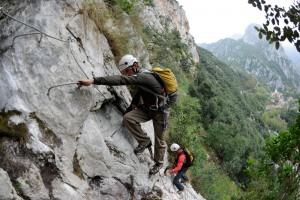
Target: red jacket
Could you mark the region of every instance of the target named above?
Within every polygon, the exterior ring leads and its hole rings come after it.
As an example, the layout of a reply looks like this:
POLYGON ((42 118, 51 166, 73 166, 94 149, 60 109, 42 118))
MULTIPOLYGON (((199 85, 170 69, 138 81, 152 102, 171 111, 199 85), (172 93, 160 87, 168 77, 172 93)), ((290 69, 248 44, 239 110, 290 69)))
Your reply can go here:
POLYGON ((185 163, 186 157, 183 151, 183 149, 179 149, 176 153, 176 159, 177 163, 175 163, 176 165, 177 166, 168 172, 171 174, 175 173, 181 170, 184 163, 185 163))

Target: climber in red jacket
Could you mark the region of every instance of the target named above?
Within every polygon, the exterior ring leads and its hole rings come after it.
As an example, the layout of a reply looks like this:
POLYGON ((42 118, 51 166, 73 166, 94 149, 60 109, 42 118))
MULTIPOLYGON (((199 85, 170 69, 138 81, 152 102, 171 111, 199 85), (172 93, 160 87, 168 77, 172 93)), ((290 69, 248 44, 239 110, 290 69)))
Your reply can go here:
POLYGON ((173 180, 173 184, 179 189, 178 193, 181 194, 183 191, 184 193, 184 188, 183 184, 178 180, 183 179, 182 182, 185 182, 189 180, 187 176, 185 174, 188 168, 185 164, 186 162, 186 156, 184 153, 183 149, 181 149, 179 145, 175 143, 171 145, 170 148, 171 151, 176 153, 175 162, 174 161, 175 168, 171 169, 173 170, 168 170, 165 172, 165 176, 168 176, 166 175, 177 173, 177 174, 173 180))

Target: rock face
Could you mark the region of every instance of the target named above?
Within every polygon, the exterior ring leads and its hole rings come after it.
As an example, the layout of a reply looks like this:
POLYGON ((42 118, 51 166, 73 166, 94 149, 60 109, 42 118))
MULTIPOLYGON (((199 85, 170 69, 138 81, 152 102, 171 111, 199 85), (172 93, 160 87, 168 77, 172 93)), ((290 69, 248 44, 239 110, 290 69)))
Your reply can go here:
MULTIPOLYGON (((150 166, 154 164, 147 150, 137 158, 133 153, 133 149, 137 144, 131 135, 121 126, 122 114, 131 101, 131 95, 126 86, 93 86, 77 89, 75 82, 81 78, 91 78, 95 76, 102 76, 120 74, 107 38, 97 28, 92 20, 84 18, 80 11, 84 1, 35 1, 5 0, 0 2, 0 107, 1 111, 0 120, 0 199, 103 199, 181 199, 182 195, 178 195, 170 177, 163 177, 163 171, 149 178, 148 173, 150 166)), ((182 10, 177 14, 170 15, 171 10, 181 9, 177 2, 154 0, 152 7, 146 6, 140 17, 145 17, 145 23, 149 23, 158 28, 161 24, 157 17, 163 15, 173 16, 170 27, 179 30, 184 43, 193 37, 188 33, 188 23, 182 10)), ((147 67, 147 51, 141 41, 137 39, 141 48, 132 50, 132 54, 136 54, 138 58, 142 58, 142 64, 147 67)), ((189 184, 183 196, 187 199, 203 199, 189 184)), ((150 121, 142 125, 153 141, 153 129, 150 121)), ((189 47, 195 61, 199 60, 194 43, 188 43, 189 47)), ((103 0, 95 1, 104 4, 103 0)))
POLYGON ((258 32, 253 28, 260 25, 251 24, 246 28, 243 38, 239 40, 235 40, 227 38, 211 44, 201 44, 202 47, 210 51, 219 59, 232 66, 242 68, 264 83, 266 83, 271 89, 280 91, 284 93, 287 92, 294 93, 295 90, 298 94, 300 92, 299 85, 300 87, 299 74, 295 70, 292 63, 285 53, 282 47, 276 50, 274 44, 270 44, 263 39, 261 41, 258 37, 258 32))

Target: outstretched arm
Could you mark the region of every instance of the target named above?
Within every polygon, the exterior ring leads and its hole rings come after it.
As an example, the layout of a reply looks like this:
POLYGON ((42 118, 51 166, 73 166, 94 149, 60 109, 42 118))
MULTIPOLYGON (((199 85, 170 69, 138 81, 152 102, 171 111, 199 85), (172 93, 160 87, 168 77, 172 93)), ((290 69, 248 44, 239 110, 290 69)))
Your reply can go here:
POLYGON ((184 163, 185 159, 185 155, 183 154, 179 156, 177 164, 175 168, 166 172, 165 175, 166 176, 170 174, 176 173, 176 172, 180 171, 184 163))
POLYGON ((78 87, 79 88, 82 86, 88 86, 94 83, 94 79, 80 79, 80 81, 79 79, 77 83, 78 87))

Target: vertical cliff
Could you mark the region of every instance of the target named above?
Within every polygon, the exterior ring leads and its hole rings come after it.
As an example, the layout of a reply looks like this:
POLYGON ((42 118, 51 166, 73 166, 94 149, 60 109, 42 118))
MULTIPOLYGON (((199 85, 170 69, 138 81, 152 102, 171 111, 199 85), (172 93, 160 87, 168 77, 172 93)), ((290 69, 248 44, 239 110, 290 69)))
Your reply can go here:
MULTIPOLYGON (((139 27, 147 26, 160 33, 170 30, 176 30, 192 57, 192 62, 198 62, 198 57, 193 39, 189 32, 188 22, 177 1, 155 0, 148 4, 138 0, 134 8, 135 15, 130 15, 117 7, 117 1, 68 1, 3 0, 0 4, 0 123, 0 199, 126 199, 202 199, 201 195, 197 194, 189 184, 183 196, 178 195, 170 177, 163 177, 163 169, 159 174, 148 177, 149 167, 153 164, 148 151, 137 157, 132 153, 137 141, 121 126, 122 113, 130 103, 131 95, 126 86, 93 86, 77 89, 75 82, 81 78, 121 74, 116 65, 122 53, 130 53, 137 56, 142 66, 149 68, 151 62, 155 57, 139 27)), ((153 140, 153 131, 151 122, 142 125, 153 140)))

